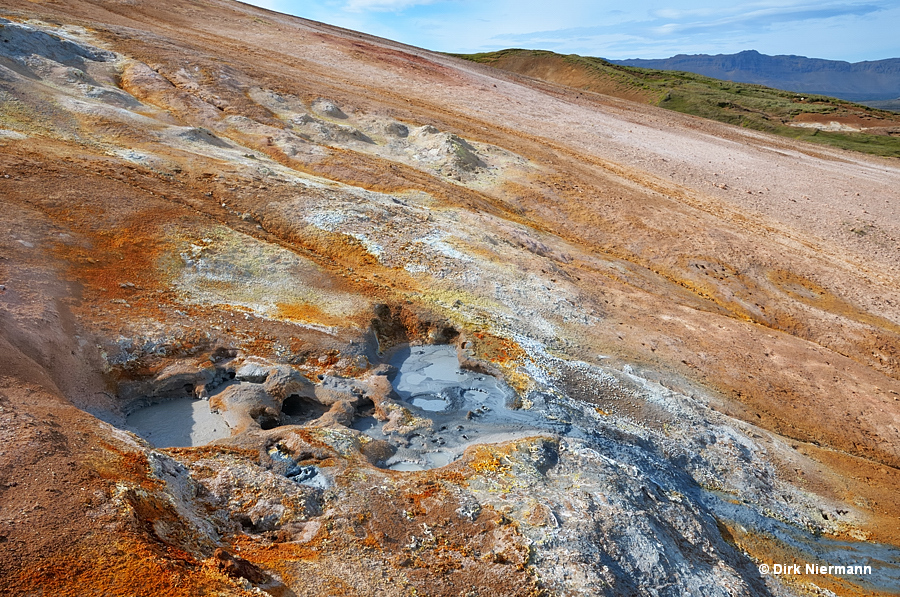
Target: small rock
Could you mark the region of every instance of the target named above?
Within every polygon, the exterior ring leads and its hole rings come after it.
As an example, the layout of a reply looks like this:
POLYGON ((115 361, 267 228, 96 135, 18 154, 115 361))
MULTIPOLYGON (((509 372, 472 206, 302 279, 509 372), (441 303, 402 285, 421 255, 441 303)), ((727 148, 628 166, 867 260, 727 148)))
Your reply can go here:
POLYGON ((218 548, 213 555, 216 567, 224 573, 233 578, 243 578, 255 584, 266 582, 267 578, 265 574, 255 565, 244 559, 229 553, 222 548, 218 548))
POLYGON ((407 126, 397 122, 386 125, 385 129, 385 133, 391 136, 402 138, 406 138, 409 134, 409 130, 407 126))
POLYGON ((318 112, 332 118, 345 119, 348 117, 335 103, 325 99, 319 99, 313 104, 313 108, 318 112))
POLYGON ((245 362, 236 372, 236 379, 253 383, 264 383, 269 375, 271 364, 265 363, 254 362, 245 362))

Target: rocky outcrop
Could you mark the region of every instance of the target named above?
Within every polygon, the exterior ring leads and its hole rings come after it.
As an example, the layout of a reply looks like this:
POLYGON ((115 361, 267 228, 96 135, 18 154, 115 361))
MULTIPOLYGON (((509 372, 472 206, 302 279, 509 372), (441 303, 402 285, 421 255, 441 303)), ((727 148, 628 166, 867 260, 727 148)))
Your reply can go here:
POLYGON ((218 548, 213 555, 215 562, 215 566, 224 573, 234 578, 243 578, 252 583, 259 584, 265 582, 267 579, 266 575, 256 566, 244 559, 229 553, 222 548, 218 548))
POLYGON ((150 403, 186 397, 208 398, 210 389, 220 385, 230 379, 233 371, 226 367, 215 365, 207 359, 178 361, 165 367, 156 375, 150 379, 135 381, 125 381, 120 384, 117 393, 126 414, 150 403))

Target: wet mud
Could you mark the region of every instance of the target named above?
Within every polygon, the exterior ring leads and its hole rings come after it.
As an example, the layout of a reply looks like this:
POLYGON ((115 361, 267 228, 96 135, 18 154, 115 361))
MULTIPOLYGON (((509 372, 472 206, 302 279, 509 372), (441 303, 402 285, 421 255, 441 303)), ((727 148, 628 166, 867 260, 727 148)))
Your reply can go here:
POLYGON ((517 393, 502 380, 490 375, 461 369, 456 347, 448 345, 407 346, 395 352, 388 362, 398 370, 391 379, 397 398, 413 415, 429 422, 407 437, 384 431, 384 424, 373 416, 357 418, 353 427, 375 439, 388 441, 398 449, 384 464, 388 469, 404 471, 426 470, 446 465, 459 457, 467 447, 476 444, 497 443, 544 433, 564 434, 572 430, 567 425, 547 418, 545 410, 536 405, 529 409, 517 408, 517 393))

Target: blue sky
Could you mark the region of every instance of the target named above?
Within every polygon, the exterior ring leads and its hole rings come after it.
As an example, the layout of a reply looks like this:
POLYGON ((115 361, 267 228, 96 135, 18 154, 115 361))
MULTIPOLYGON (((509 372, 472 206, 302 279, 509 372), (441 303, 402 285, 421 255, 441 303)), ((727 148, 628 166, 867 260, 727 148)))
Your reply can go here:
POLYGON ((792 54, 852 62, 900 57, 900 0, 828 1, 793 0, 741 2, 723 5, 722 0, 674 0, 666 2, 653 0, 608 1, 562 0, 502 0, 491 2, 468 0, 244 0, 251 4, 396 40, 413 45, 444 52, 480 52, 512 47, 549 50, 615 59, 636 58, 663 58, 678 54, 718 54, 754 49, 766 54, 792 54))

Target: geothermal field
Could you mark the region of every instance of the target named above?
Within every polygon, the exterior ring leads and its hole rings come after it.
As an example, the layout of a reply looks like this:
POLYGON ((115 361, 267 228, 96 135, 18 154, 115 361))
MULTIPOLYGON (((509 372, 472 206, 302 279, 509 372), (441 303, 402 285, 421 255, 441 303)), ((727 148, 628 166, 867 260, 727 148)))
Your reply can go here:
POLYGON ((3 0, 0 23, 0 595, 117 596, 710 596, 897 595, 900 581, 900 161, 777 137, 546 81, 225 0, 3 0))

